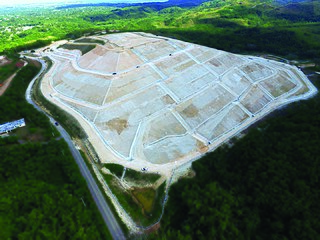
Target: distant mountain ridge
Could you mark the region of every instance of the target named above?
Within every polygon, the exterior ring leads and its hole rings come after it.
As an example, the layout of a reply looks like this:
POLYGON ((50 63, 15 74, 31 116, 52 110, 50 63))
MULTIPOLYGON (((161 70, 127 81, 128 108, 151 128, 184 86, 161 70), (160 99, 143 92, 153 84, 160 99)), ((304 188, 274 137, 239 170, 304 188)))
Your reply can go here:
POLYGON ((209 0, 170 0, 166 2, 157 2, 137 3, 101 3, 73 4, 69 4, 64 6, 60 6, 56 8, 59 9, 75 8, 86 7, 117 7, 121 8, 126 7, 132 7, 137 6, 150 7, 154 8, 158 10, 162 10, 161 9, 175 6, 184 8, 187 7, 194 7, 208 1, 209 0))
POLYGON ((277 18, 280 18, 287 19, 294 22, 304 21, 313 22, 319 22, 320 20, 320 1, 306 0, 277 0, 278 4, 281 4, 281 6, 275 9, 273 13, 277 18))
POLYGON ((314 0, 275 0, 275 4, 276 3, 283 5, 294 3, 310 2, 314 2, 314 0))

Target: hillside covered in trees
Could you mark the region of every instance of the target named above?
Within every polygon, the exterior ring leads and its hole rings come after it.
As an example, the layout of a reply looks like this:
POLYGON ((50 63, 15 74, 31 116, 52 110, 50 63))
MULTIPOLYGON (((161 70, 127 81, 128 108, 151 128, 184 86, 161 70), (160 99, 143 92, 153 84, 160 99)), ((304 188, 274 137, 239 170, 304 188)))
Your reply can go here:
POLYGON ((31 62, 17 74, 8 90, 0 98, 0 123, 25 118, 27 126, 13 131, 9 137, 0 138, 0 239, 111 239, 109 234, 88 190, 85 182, 65 142, 60 138, 58 133, 50 124, 48 119, 27 103, 24 97, 25 91, 29 83, 39 70, 31 62))
MULTIPOLYGON (((244 138, 231 140, 231 146, 225 145, 213 152, 208 154, 202 159, 193 163, 192 167, 196 173, 196 178, 181 180, 170 189, 168 205, 161 223, 162 227, 160 236, 164 239, 296 239, 319 239, 320 233, 320 201, 319 179, 320 167, 320 97, 318 94, 315 98, 305 101, 298 102, 276 112, 274 116, 258 124, 250 129, 244 138)), ((159 235, 154 235, 155 239, 159 238, 159 235)))
MULTIPOLYGON (((197 177, 180 181, 171 188, 167 207, 158 233, 154 233, 150 238, 163 239, 319 239, 320 233, 319 175, 320 169, 319 155, 320 119, 319 96, 309 100, 299 102, 277 112, 274 116, 250 129, 245 137, 232 141, 232 147, 223 146, 192 165, 197 177)), ((177 38, 216 48, 238 53, 273 53, 291 58, 312 59, 319 67, 320 39, 319 1, 300 2, 276 1, 248 0, 239 1, 229 0, 223 1, 213 0, 194 7, 169 7, 158 9, 152 6, 103 7, 79 7, 60 9, 45 8, 41 9, 20 8, 14 9, 0 9, 0 53, 10 53, 46 45, 52 41, 65 38, 74 39, 83 35, 112 30, 127 31, 145 31, 177 38)), ((32 239, 38 238, 68 239, 72 237, 80 239, 106 239, 108 236, 78 170, 65 145, 57 136, 52 136, 52 128, 45 118, 25 102, 23 95, 28 82, 36 72, 35 68, 28 66, 17 76, 8 92, 0 98, 0 123, 26 117, 27 131, 18 130, 16 136, 0 139, 0 239, 32 239)))
POLYGON ((63 7, 25 8, 0 9, 0 39, 2 43, 0 47, 0 52, 17 51, 46 45, 52 41, 66 38, 74 39, 86 34, 94 34, 101 31, 117 30, 122 31, 138 31, 151 32, 181 39, 220 49, 237 53, 271 53, 294 58, 312 58, 319 61, 320 49, 320 36, 319 32, 320 16, 320 1, 293 2, 268 0, 231 0, 195 1, 190 5, 181 3, 189 3, 190 1, 173 0, 165 3, 148 3, 144 4, 103 6, 99 4, 92 6, 67 5, 63 7))

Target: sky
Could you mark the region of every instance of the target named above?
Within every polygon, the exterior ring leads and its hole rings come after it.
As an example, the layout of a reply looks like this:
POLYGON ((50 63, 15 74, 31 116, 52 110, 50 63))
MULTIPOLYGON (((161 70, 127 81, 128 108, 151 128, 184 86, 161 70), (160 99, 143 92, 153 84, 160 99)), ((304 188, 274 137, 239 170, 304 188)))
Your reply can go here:
POLYGON ((103 2, 114 3, 127 3, 146 2, 162 2, 166 0, 0 0, 0 5, 13 5, 20 4, 18 5, 25 4, 31 4, 38 3, 36 4, 55 3, 63 3, 67 4, 74 3, 99 3, 103 2))

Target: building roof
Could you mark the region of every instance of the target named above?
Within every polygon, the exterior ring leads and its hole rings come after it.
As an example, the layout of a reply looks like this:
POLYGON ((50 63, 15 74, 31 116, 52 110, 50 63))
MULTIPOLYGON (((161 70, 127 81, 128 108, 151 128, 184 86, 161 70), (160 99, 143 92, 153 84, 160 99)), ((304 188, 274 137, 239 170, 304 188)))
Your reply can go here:
POLYGON ((0 125, 0 134, 8 132, 13 130, 19 127, 21 127, 25 126, 25 121, 23 117, 22 119, 10 122, 3 124, 0 125))

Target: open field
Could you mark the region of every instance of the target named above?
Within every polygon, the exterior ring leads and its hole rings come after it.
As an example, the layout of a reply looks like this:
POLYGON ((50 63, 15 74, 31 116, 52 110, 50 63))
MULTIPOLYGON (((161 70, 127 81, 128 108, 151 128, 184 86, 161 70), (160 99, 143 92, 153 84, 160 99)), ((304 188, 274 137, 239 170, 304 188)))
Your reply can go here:
POLYGON ((91 38, 105 41, 105 45, 96 45, 94 49, 82 55, 78 51, 62 49, 52 45, 50 51, 37 53, 50 57, 54 63, 53 67, 45 76, 40 87, 45 97, 77 118, 87 134, 101 161, 105 163, 116 163, 139 171, 143 167, 148 167, 149 172, 157 172, 169 176, 173 170, 186 163, 194 160, 228 140, 273 110, 288 103, 313 96, 317 91, 304 74, 297 68, 286 64, 251 56, 237 55, 210 48, 144 33, 119 33, 91 38))
POLYGON ((79 44, 63 44, 65 45, 61 45, 60 47, 68 50, 80 50, 82 54, 83 55, 95 48, 95 45, 79 44))
POLYGON ((93 38, 82 38, 73 42, 78 43, 92 43, 103 44, 106 43, 102 40, 97 39, 93 38))

